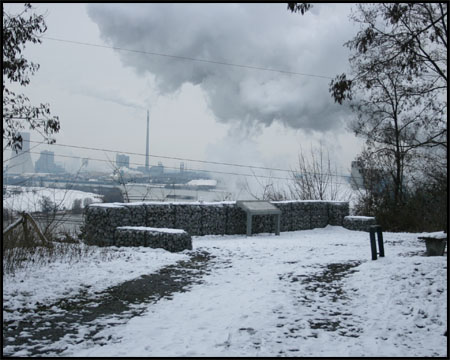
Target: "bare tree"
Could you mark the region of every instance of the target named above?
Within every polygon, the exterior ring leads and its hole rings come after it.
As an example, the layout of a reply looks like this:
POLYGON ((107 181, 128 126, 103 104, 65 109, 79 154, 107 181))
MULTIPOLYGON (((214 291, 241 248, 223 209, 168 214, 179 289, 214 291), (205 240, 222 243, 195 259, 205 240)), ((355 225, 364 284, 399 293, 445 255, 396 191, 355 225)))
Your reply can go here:
POLYGON ((109 158, 107 154, 105 154, 108 160, 110 166, 112 170, 112 174, 114 181, 120 185, 123 190, 124 200, 126 202, 130 202, 128 184, 125 180, 123 172, 120 168, 114 161, 109 158))
POLYGON ((351 78, 343 73, 330 82, 330 93, 338 104, 348 103, 356 115, 356 119, 350 123, 351 130, 358 136, 366 139, 366 149, 358 159, 365 171, 366 193, 360 203, 374 214, 383 226, 388 225, 391 230, 412 230, 404 214, 409 213, 409 218, 413 218, 411 210, 421 212, 420 207, 414 207, 412 201, 413 193, 422 193, 418 186, 422 177, 428 175, 420 169, 425 167, 427 158, 439 159, 441 153, 447 151, 447 55, 448 43, 447 12, 448 4, 427 2, 423 3, 392 3, 358 4, 351 18, 361 26, 356 36, 345 44, 350 50, 351 78))
POLYGON ((60 122, 58 116, 51 116, 49 105, 40 103, 37 107, 31 104, 29 98, 22 94, 17 94, 10 89, 10 85, 27 86, 30 82, 30 78, 39 68, 39 64, 27 60, 22 53, 28 43, 41 43, 41 36, 47 29, 44 19, 44 15, 39 15, 32 13, 32 7, 30 3, 25 3, 23 11, 18 14, 10 14, 3 9, 3 30, 2 34, 3 52, 3 60, 2 64, 3 74, 3 139, 6 145, 4 149, 10 147, 18 153, 18 149, 22 149, 22 137, 19 132, 27 125, 31 129, 38 131, 49 144, 56 142, 50 136, 60 131, 60 122))
POLYGON ((256 175, 252 169, 250 169, 252 172, 257 185, 258 192, 253 189, 248 182, 247 178, 245 178, 246 190, 252 197, 258 200, 277 201, 285 200, 289 198, 289 197, 285 190, 281 189, 275 183, 272 173, 267 176, 261 177, 256 175))
POLYGON ((300 148, 297 168, 292 171, 289 178, 281 182, 275 182, 276 177, 272 175, 262 178, 255 175, 254 176, 259 192, 251 188, 246 180, 247 190, 251 196, 257 199, 264 200, 276 201, 292 199, 293 200, 327 200, 348 201, 351 196, 348 186, 338 173, 336 166, 333 167, 331 161, 328 150, 325 151, 321 143, 319 148, 313 148, 312 146, 308 155, 300 148))
MULTIPOLYGON (((357 160, 361 167, 361 176, 363 180, 363 188, 358 191, 355 201, 354 210, 355 214, 375 216, 378 222, 385 229, 391 231, 409 231, 413 232, 432 231, 438 231, 447 228, 448 215, 447 202, 448 185, 447 178, 447 169, 444 164, 433 161, 426 161, 430 159, 425 157, 421 163, 422 169, 413 176, 409 176, 405 182, 402 203, 396 203, 394 194, 396 185, 386 169, 389 162, 387 158, 373 155, 370 151, 362 151, 357 160)), ((434 155, 431 159, 437 159, 434 155)))
MULTIPOLYGON (((54 237, 60 231, 57 229, 62 229, 65 224, 69 221, 70 215, 69 211, 70 209, 66 209, 63 204, 64 204, 70 190, 72 190, 74 186, 72 182, 72 184, 66 187, 61 200, 57 201, 56 198, 56 192, 61 190, 54 189, 53 200, 47 197, 43 198, 40 203, 42 214, 40 218, 44 227, 43 231, 46 236, 50 237, 54 237)), ((83 163, 75 174, 74 181, 78 179, 81 171, 84 165, 83 163)))
POLYGON ((289 184, 290 198, 304 200, 348 200, 350 195, 340 186, 343 182, 338 174, 336 166, 332 166, 328 150, 325 151, 321 143, 320 147, 315 149, 311 147, 309 161, 301 146, 298 158, 298 167, 291 173, 291 180, 289 184))

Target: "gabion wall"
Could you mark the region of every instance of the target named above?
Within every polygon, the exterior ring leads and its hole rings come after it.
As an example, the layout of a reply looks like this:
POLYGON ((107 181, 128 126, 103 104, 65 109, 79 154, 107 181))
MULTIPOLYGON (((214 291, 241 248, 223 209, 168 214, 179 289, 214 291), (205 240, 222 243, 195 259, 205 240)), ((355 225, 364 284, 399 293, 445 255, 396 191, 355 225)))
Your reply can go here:
POLYGON ((345 216, 343 220, 343 227, 350 230, 362 231, 366 231, 369 232, 371 224, 372 225, 376 225, 376 221, 375 217, 359 216, 345 216))
MULTIPOLYGON (((171 228, 185 230, 190 236, 236 234, 246 234, 246 212, 238 207, 234 201, 226 201, 224 202, 191 202, 187 203, 177 202, 172 203, 162 202, 119 203, 103 204, 92 204, 84 209, 84 222, 83 237, 87 243, 106 246, 114 244, 117 237, 116 228, 122 226, 141 226, 157 228, 171 228)), ((276 201, 272 203, 282 211, 280 223, 280 232, 310 229, 318 227, 324 227, 329 224, 342 226, 344 217, 349 214, 349 202, 309 201, 276 201)), ((275 232, 274 216, 253 216, 252 233, 275 232)))
POLYGON ((186 232, 182 230, 164 229, 141 227, 120 227, 116 228, 115 236, 113 245, 120 246, 145 246, 153 248, 161 248, 173 252, 183 251, 184 249, 192 250, 192 243, 191 236, 186 232))

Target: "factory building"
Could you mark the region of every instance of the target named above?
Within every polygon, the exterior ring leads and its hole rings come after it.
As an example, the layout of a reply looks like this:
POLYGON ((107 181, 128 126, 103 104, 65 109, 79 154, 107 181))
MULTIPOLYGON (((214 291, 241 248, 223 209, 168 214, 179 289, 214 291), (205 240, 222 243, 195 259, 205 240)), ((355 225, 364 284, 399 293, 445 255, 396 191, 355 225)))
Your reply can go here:
POLYGON ((121 154, 116 154, 116 165, 118 168, 123 167, 129 168, 129 156, 121 154))
POLYGON ((45 150, 43 150, 40 154, 40 158, 36 161, 35 166, 35 172, 38 173, 60 173, 64 172, 64 168, 62 166, 58 165, 54 162, 54 152, 45 150))

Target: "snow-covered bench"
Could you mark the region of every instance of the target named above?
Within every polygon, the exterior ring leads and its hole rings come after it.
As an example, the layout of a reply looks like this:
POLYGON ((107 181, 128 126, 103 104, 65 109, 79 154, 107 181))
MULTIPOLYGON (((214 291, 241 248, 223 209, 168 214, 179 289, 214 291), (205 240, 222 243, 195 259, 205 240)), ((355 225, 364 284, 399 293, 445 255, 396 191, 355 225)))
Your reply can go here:
POLYGON ((370 230, 370 226, 375 225, 376 225, 376 222, 375 217, 363 216, 345 216, 343 220, 343 227, 350 230, 365 231, 369 232, 370 230))
POLYGON ((425 241, 427 253, 428 256, 444 256, 445 247, 447 243, 447 237, 448 237, 447 233, 441 232, 435 232, 433 233, 428 233, 427 235, 418 237, 418 239, 425 241))
POLYGON ((119 246, 145 246, 153 248, 161 248, 173 252, 183 251, 184 249, 192 250, 192 240, 190 235, 185 231, 180 229, 162 228, 131 226, 122 226, 116 228, 114 239, 114 245, 119 246))

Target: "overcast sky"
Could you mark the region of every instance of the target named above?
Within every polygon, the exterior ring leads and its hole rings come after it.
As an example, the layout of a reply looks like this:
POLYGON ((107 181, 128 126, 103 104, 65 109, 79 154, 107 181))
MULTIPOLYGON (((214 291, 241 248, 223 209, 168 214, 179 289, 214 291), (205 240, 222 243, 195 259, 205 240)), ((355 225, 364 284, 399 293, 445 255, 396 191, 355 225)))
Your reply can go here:
MULTIPOLYGON (((361 141, 346 130, 346 122, 352 115, 347 109, 334 103, 328 91, 330 78, 348 70, 348 53, 343 44, 355 35, 357 28, 347 20, 352 4, 315 4, 311 11, 303 15, 288 12, 286 4, 106 4, 34 4, 36 13, 45 13, 48 30, 43 36, 135 50, 314 75, 309 76, 223 65, 68 43, 46 39, 39 45, 28 45, 25 54, 31 60, 40 64, 40 68, 24 91, 34 103, 48 102, 54 114, 60 116, 61 130, 56 136, 56 143, 116 150, 120 152, 145 153, 146 111, 150 110, 150 154, 282 168, 295 168, 300 145, 305 151, 322 141, 329 150, 333 159, 342 172, 348 172, 350 163, 361 149, 361 141)), ((41 145, 32 151, 50 149, 57 154, 106 159, 106 153, 41 145)), ((161 161, 166 165, 178 167, 179 161, 151 158, 151 165, 161 161)), ((130 162, 144 165, 144 157, 131 154, 130 162)), ((15 13, 21 4, 5 4, 5 10, 15 13)), ((204 165, 186 161, 187 168, 208 168, 204 165)), ((236 171, 236 169, 216 166, 209 168, 224 171, 236 171)), ((31 140, 42 140, 36 133, 31 133, 31 140)))

